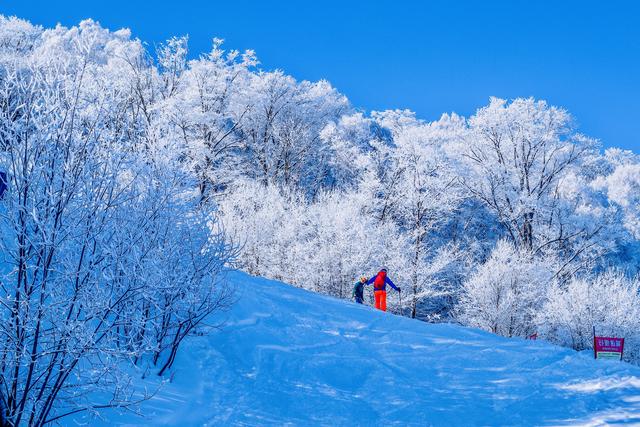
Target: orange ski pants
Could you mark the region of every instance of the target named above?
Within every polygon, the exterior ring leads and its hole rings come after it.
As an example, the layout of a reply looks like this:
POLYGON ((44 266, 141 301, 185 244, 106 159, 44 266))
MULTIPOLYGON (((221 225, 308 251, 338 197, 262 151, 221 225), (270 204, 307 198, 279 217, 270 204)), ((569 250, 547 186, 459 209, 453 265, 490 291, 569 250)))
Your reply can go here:
POLYGON ((375 302, 375 307, 383 311, 386 311, 386 300, 387 294, 385 290, 376 290, 375 292, 374 290, 375 302))

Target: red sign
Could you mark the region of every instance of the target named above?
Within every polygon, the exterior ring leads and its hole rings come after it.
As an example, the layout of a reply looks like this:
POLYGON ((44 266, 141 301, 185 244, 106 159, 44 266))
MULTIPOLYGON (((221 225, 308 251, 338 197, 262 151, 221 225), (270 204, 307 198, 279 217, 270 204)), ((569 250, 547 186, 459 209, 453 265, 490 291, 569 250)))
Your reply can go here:
POLYGON ((621 360, 624 346, 624 338, 604 337, 594 336, 594 354, 595 358, 600 359, 614 359, 621 360))

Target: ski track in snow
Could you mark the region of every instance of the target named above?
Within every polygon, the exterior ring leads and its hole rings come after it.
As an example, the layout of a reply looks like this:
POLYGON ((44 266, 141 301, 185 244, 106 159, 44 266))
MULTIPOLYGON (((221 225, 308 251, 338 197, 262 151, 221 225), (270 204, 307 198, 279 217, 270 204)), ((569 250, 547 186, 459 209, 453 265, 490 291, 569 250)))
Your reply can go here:
POLYGON ((240 293, 238 303, 227 313, 225 327, 205 337, 193 337, 181 348, 174 368, 175 378, 140 408, 144 417, 112 412, 103 413, 104 420, 69 419, 69 425, 80 423, 131 426, 147 425, 160 426, 276 425, 363 426, 540 426, 640 424, 640 368, 625 363, 593 360, 589 352, 579 353, 544 342, 502 338, 482 331, 445 324, 429 324, 377 311, 371 308, 304 291, 278 282, 252 277, 239 272, 229 272, 228 277, 240 293))

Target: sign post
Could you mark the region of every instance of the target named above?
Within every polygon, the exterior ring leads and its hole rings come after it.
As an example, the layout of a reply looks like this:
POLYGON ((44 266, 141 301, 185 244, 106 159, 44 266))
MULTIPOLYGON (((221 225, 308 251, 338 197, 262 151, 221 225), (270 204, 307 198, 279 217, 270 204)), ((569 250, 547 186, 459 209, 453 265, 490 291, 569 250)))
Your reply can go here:
POLYGON ((624 338, 610 337, 596 336, 595 331, 595 326, 593 327, 594 345, 594 357, 597 359, 622 360, 624 344, 624 338))

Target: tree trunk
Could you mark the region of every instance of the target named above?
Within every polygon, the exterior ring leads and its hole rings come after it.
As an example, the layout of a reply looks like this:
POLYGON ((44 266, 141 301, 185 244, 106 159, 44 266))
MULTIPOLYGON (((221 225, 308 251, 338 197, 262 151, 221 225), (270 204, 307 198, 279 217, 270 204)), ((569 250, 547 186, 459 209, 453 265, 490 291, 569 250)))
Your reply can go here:
POLYGON ((524 247, 529 250, 533 250, 533 224, 532 226, 534 214, 533 212, 529 212, 524 214, 524 220, 522 228, 522 238, 524 247))

